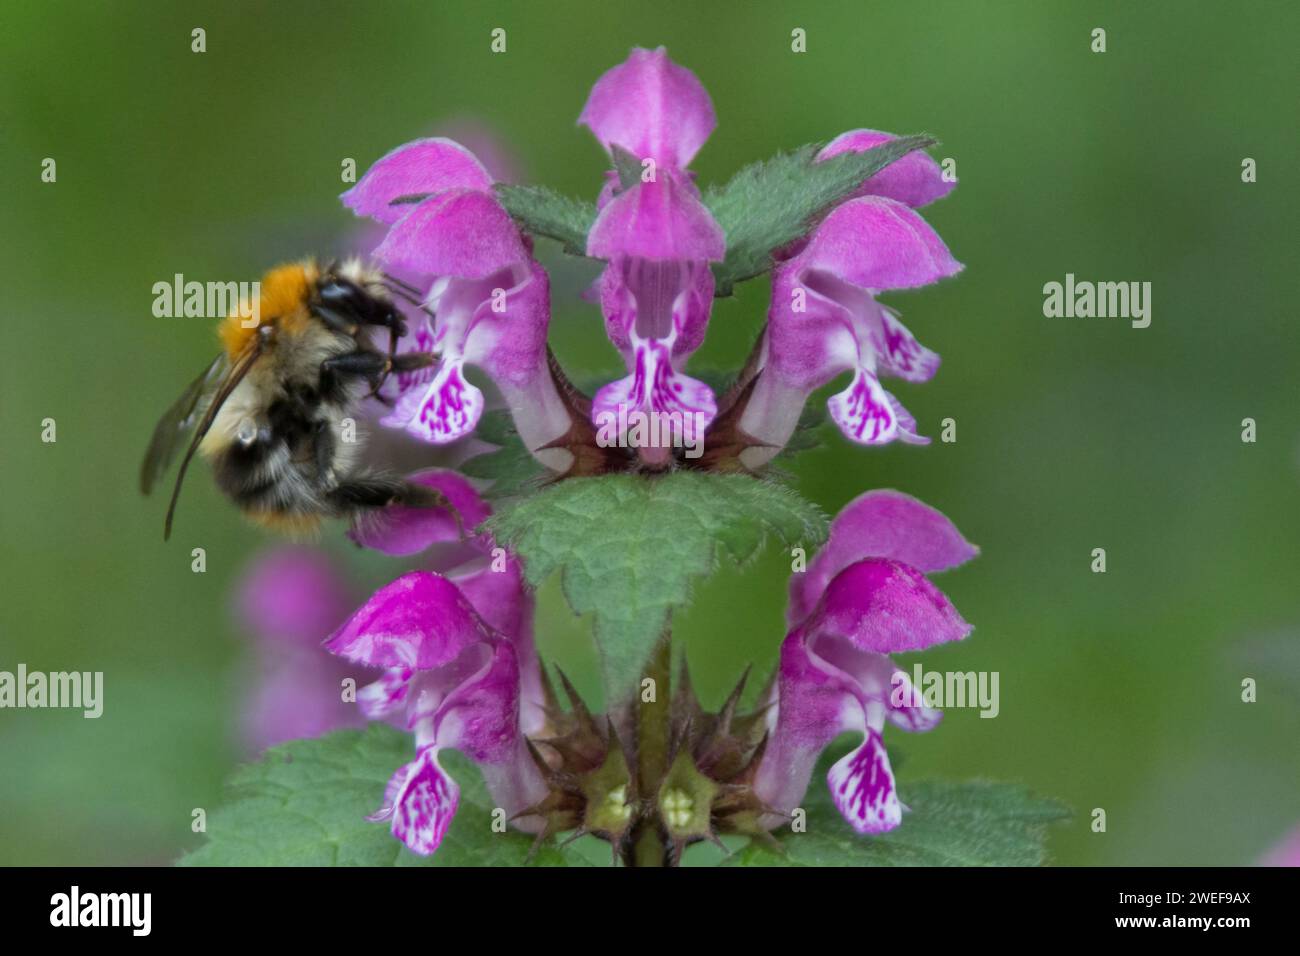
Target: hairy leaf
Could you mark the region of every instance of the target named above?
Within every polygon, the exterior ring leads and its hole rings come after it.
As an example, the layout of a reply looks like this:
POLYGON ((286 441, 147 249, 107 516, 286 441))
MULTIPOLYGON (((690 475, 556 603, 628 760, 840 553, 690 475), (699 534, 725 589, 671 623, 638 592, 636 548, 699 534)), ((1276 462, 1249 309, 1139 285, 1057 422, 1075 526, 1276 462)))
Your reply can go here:
POLYGON ((909 152, 935 145, 936 140, 925 135, 905 136, 860 153, 846 153, 816 164, 812 161, 821 145, 813 144, 745 166, 723 186, 708 188, 703 200, 726 233, 727 247, 725 260, 715 266, 716 295, 730 295, 735 284, 758 275, 770 268, 773 252, 805 234, 812 224, 830 207, 845 199, 866 179, 909 152))
MULTIPOLYGON (((533 838, 513 831, 497 832, 493 829, 493 804, 473 763, 455 752, 440 753, 440 761, 460 786, 460 806, 439 850, 429 858, 414 855, 392 836, 387 825, 364 820, 380 806, 388 779, 394 771, 415 756, 411 737, 385 725, 372 724, 364 731, 344 730, 316 739, 297 740, 270 748, 258 762, 240 767, 229 782, 227 801, 207 819, 207 843, 181 860, 182 865, 283 866, 404 865, 459 866, 500 866, 524 864, 533 838)), ((550 846, 541 848, 532 862, 537 865, 569 865, 570 856, 550 846)))
POLYGON ((580 256, 585 256, 587 235, 595 218, 595 204, 566 197, 544 186, 522 185, 498 183, 493 188, 498 200, 526 232, 551 238, 561 242, 566 252, 580 256))
POLYGON ((768 536, 811 550, 826 537, 825 515, 786 486, 745 475, 682 471, 659 477, 622 474, 562 481, 490 519, 487 526, 497 540, 523 557, 530 582, 537 585, 553 572, 559 572, 564 593, 576 614, 593 613, 609 698, 626 698, 652 647, 668 623, 671 610, 688 602, 692 580, 713 570, 722 556, 741 563, 755 554, 768 536))
POLYGON ((773 832, 780 849, 752 842, 723 861, 723 866, 1040 866, 1048 860, 1045 845, 1048 825, 1066 819, 1070 812, 1058 801, 1036 796, 1021 785, 989 782, 901 781, 900 793, 909 809, 898 828, 880 836, 858 836, 834 807, 825 779, 834 757, 824 757, 802 804, 807 814, 806 832, 796 833, 787 828, 773 832))

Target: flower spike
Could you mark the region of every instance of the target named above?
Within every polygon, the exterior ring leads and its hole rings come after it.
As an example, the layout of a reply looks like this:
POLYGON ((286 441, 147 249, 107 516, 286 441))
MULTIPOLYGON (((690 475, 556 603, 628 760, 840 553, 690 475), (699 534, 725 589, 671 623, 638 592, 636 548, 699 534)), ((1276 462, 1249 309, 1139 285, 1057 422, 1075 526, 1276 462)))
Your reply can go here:
POLYGON ((607 72, 596 84, 578 122, 588 126, 607 151, 625 150, 642 163, 639 181, 626 185, 610 177, 601 195, 599 214, 587 237, 587 254, 608 261, 597 288, 608 335, 627 363, 628 376, 599 389, 591 405, 592 420, 609 444, 622 439, 637 446, 641 460, 653 467, 665 467, 673 452, 662 437, 670 431, 672 443, 695 444, 718 412, 711 387, 681 372, 686 360, 702 343, 711 311, 714 283, 709 264, 724 258, 725 234, 703 203, 686 167, 716 126, 712 103, 694 73, 669 61, 663 47, 653 51, 634 49, 625 63, 607 72), (634 420, 651 423, 653 439, 636 429, 634 420))

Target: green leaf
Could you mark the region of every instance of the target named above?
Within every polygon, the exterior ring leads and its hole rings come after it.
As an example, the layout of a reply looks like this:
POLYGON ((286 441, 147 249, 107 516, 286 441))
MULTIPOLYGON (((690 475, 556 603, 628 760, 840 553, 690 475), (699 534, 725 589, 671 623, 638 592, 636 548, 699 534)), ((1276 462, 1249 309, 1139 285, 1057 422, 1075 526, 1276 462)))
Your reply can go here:
POLYGON ((581 201, 561 195, 544 186, 522 185, 498 183, 493 188, 498 200, 526 232, 559 240, 567 253, 583 257, 586 252, 586 238, 595 217, 595 204, 581 201))
MULTIPOLYGON (((456 866, 503 866, 524 864, 533 838, 513 831, 493 831, 493 804, 474 765, 458 753, 442 752, 439 760, 461 787, 459 809, 438 851, 428 858, 412 854, 392 836, 387 825, 364 820, 381 804, 386 783, 395 770, 415 757, 411 737, 383 724, 372 724, 365 730, 338 731, 317 739, 298 740, 269 748, 260 761, 239 768, 229 782, 227 803, 212 812, 207 821, 207 844, 181 859, 181 865, 248 866, 378 866, 401 865, 456 866)), ((569 855, 545 845, 531 861, 536 865, 569 865, 569 855)))
POLYGON ((485 493, 488 498, 507 498, 535 489, 549 473, 544 469, 519 438, 509 411, 494 410, 484 413, 475 431, 475 438, 498 447, 467 459, 458 469, 466 476, 492 482, 485 493))
POLYGON ((557 571, 566 597, 576 614, 593 613, 609 700, 625 697, 669 619, 670 610, 688 603, 692 579, 712 572, 722 555, 741 563, 753 556, 769 536, 811 550, 826 537, 826 516, 786 486, 745 475, 682 471, 662 476, 618 475, 564 480, 496 515, 486 525, 498 542, 522 555, 530 582, 535 585, 557 571))
POLYGON ((904 136, 864 152, 842 154, 820 163, 812 162, 821 145, 813 144, 743 167, 726 185, 709 188, 703 199, 726 234, 727 246, 725 261, 715 266, 716 296, 730 295, 735 284, 761 274, 770 267, 772 252, 803 235, 823 211, 848 197, 863 181, 911 151, 935 145, 937 141, 926 135, 904 136))
POLYGON ((807 832, 775 831, 780 850, 752 842, 723 861, 724 866, 1034 866, 1047 862, 1045 843, 1048 825, 1068 818, 1068 808, 1054 800, 1035 796, 1024 786, 980 781, 962 783, 933 781, 899 783, 899 793, 911 812, 905 812, 901 826, 888 833, 873 837, 857 835, 834 807, 825 779, 834 757, 824 757, 802 804, 807 813, 807 832))

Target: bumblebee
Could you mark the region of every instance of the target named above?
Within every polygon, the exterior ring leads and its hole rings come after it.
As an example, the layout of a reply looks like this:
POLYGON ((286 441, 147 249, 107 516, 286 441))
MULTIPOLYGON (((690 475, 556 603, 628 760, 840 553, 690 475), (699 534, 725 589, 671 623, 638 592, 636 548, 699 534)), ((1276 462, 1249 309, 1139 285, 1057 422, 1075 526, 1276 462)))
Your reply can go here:
POLYGON ((255 523, 296 536, 311 535, 325 518, 338 517, 355 521, 373 509, 395 504, 422 507, 449 507, 447 500, 431 489, 366 469, 359 462, 360 442, 346 441, 344 427, 363 398, 377 395, 388 374, 430 366, 437 358, 433 353, 394 353, 406 326, 390 295, 418 304, 417 291, 356 261, 320 267, 311 260, 275 268, 262 278, 256 323, 236 310, 218 328, 223 350, 158 421, 141 467, 140 487, 148 495, 188 436, 189 443, 178 472, 165 519, 164 539, 169 538, 182 482, 196 451, 211 463, 218 486, 255 523), (387 352, 373 347, 371 334, 387 331, 387 352))

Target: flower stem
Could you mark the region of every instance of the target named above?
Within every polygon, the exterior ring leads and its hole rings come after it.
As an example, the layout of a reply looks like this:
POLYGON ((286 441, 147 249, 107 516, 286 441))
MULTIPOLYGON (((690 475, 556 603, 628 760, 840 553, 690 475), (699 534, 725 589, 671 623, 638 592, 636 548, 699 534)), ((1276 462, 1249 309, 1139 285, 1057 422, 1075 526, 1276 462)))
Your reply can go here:
POLYGON ((666 629, 650 657, 644 676, 654 682, 648 690, 644 682, 638 689, 634 704, 636 735, 636 752, 638 788, 642 801, 650 800, 651 806, 637 825, 632 837, 630 851, 624 860, 629 866, 648 867, 669 866, 670 851, 660 832, 657 796, 668 768, 670 742, 671 688, 671 634, 666 629))

